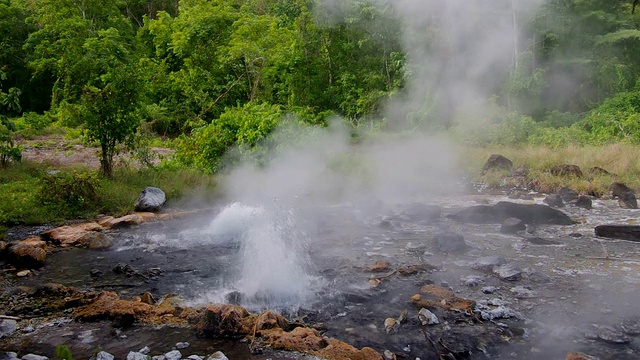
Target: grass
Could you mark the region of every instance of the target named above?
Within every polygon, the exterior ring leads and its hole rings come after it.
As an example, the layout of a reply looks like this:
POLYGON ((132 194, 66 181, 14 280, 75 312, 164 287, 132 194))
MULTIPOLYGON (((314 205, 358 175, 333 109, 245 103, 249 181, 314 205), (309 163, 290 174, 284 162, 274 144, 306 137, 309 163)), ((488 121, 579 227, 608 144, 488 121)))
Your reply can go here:
POLYGON ((529 170, 529 177, 537 182, 539 190, 546 192, 556 192, 560 187, 567 186, 581 193, 597 195, 607 194, 609 185, 615 181, 622 182, 637 192, 640 188, 640 147, 627 144, 610 144, 601 146, 572 146, 554 149, 543 147, 530 146, 522 147, 468 148, 463 150, 461 154, 462 165, 468 173, 476 175, 476 180, 496 183, 497 174, 490 174, 480 175, 480 169, 491 154, 500 154, 508 158, 513 162, 514 168, 523 166, 529 170), (553 176, 548 172, 551 167, 559 164, 567 164, 578 165, 584 174, 583 178, 553 176), (588 170, 594 167, 599 167, 608 171, 611 175, 591 174, 588 170))
POLYGON ((147 186, 156 186, 164 190, 167 196, 167 206, 180 206, 179 199, 198 191, 212 198, 216 196, 215 189, 215 178, 189 170, 175 170, 158 168, 146 169, 133 169, 125 168, 117 169, 111 179, 98 178, 94 172, 79 167, 59 169, 59 173, 53 175, 49 173, 53 169, 50 165, 26 162, 22 162, 0 169, 0 235, 2 227, 21 224, 29 225, 46 224, 57 225, 74 218, 92 218, 99 214, 122 215, 133 210, 133 204, 141 191, 147 186), (59 192, 63 189, 78 189, 68 185, 78 184, 80 179, 87 179, 95 191, 95 198, 90 200, 74 197, 72 202, 66 196, 48 196, 48 194, 59 192), (55 176, 61 180, 54 182, 45 180, 55 176))

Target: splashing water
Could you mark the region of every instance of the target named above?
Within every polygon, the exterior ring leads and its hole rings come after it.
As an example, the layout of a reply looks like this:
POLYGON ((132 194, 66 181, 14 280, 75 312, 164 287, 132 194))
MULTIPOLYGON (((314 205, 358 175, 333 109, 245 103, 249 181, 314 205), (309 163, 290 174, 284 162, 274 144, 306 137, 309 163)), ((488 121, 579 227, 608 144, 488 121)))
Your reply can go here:
POLYGON ((263 207, 252 207, 235 202, 223 209, 206 229, 211 235, 238 238, 241 243, 241 262, 239 278, 236 285, 238 291, 242 294, 245 305, 253 305, 271 307, 292 306, 301 304, 312 296, 312 289, 319 278, 312 275, 311 262, 306 251, 306 238, 303 233, 297 230, 293 211, 281 209, 277 206, 272 206, 267 209, 263 207))

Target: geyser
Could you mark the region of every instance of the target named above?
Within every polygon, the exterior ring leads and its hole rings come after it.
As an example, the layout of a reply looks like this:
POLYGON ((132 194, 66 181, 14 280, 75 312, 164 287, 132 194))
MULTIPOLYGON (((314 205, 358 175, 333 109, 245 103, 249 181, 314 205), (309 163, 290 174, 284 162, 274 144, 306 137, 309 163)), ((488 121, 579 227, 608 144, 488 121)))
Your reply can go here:
POLYGON ((239 203, 234 203, 226 206, 213 220, 206 230, 214 237, 233 238, 240 242, 241 262, 234 287, 241 295, 243 305, 266 307, 285 307, 299 305, 313 295, 314 284, 319 280, 312 275, 310 259, 305 250, 306 242, 304 234, 297 229, 293 210, 281 208, 274 203, 267 206, 250 206, 239 203))

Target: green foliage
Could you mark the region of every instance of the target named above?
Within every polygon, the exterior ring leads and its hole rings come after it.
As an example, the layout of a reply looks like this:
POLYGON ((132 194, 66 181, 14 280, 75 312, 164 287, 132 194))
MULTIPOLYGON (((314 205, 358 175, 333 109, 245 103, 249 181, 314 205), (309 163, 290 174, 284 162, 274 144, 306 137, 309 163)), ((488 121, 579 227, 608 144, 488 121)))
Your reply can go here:
POLYGON ((95 206, 99 199, 98 194, 99 183, 95 175, 91 173, 68 172, 64 171, 52 174, 48 174, 43 177, 39 197, 42 204, 57 211, 73 216, 78 216, 83 214, 95 206))
MULTIPOLYGON (((14 88, 9 89, 8 93, 0 91, 0 166, 5 167, 10 161, 19 162, 21 159, 21 152, 19 147, 15 143, 13 139, 13 134, 16 130, 15 124, 6 115, 12 111, 20 111, 20 106, 19 102, 20 90, 14 87, 14 88)), ((5 74, 0 68, 0 80, 5 80, 5 74)))
POLYGON ((65 345, 58 345, 55 350, 56 356, 58 360, 73 360, 72 354, 70 349, 65 345))
POLYGON ((210 124, 194 130, 190 137, 183 136, 177 146, 176 158, 178 162, 210 173, 219 170, 222 164, 222 159, 230 147, 235 146, 243 153, 248 153, 254 150, 257 144, 267 136, 276 126, 282 113, 280 107, 275 105, 249 103, 245 105, 227 109, 219 118, 210 124))
POLYGON ((580 125, 588 134, 588 139, 590 143, 599 144, 620 141, 628 142, 636 144, 640 144, 640 91, 620 93, 606 100, 599 106, 590 112, 585 118, 580 125))

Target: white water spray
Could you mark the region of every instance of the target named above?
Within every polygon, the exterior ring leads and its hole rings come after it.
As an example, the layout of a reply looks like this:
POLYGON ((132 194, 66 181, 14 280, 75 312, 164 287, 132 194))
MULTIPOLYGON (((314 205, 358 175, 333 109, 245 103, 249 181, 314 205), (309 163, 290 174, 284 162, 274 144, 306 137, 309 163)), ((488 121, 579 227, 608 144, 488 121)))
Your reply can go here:
POLYGON ((318 280, 310 273, 311 263, 306 252, 306 238, 296 227, 293 211, 281 209, 277 206, 263 207, 255 207, 234 203, 224 208, 206 229, 211 235, 235 237, 241 241, 241 262, 239 279, 236 285, 237 289, 249 304, 273 306, 287 306, 299 304, 311 298, 313 285, 318 280))

